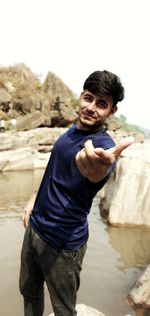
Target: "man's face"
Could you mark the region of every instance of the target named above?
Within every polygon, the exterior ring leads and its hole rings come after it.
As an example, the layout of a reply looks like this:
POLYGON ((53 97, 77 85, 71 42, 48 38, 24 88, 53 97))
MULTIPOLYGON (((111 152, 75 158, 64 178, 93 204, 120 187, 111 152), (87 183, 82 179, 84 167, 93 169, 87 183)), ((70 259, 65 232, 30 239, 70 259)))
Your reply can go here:
POLYGON ((79 119, 77 126, 79 129, 86 130, 95 130, 99 128, 109 116, 113 115, 116 112, 117 108, 116 106, 113 106, 113 101, 108 97, 101 97, 97 96, 86 90, 81 94, 80 98, 79 119))

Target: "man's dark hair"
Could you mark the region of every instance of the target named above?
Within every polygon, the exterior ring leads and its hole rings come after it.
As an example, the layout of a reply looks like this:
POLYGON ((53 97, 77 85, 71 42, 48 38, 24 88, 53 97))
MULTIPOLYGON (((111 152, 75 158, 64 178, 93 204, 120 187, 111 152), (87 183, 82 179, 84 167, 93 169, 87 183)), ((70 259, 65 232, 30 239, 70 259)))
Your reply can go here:
POLYGON ((116 75, 106 70, 102 71, 96 71, 89 75, 89 77, 85 80, 83 88, 84 91, 87 90, 92 93, 96 95, 101 97, 106 96, 111 97, 113 102, 113 105, 116 105, 118 102, 123 100, 124 98, 124 88, 122 85, 120 78, 116 75))

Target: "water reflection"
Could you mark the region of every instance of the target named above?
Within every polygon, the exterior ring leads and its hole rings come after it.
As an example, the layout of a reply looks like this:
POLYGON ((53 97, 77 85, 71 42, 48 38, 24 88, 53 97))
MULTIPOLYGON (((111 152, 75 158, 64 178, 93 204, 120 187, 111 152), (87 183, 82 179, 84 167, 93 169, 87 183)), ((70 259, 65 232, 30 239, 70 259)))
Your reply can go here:
POLYGON ((0 193, 1 191, 0 198, 0 218, 1 220, 7 217, 11 217, 20 218, 20 214, 22 211, 26 201, 29 199, 32 194, 38 187, 42 177, 44 171, 42 170, 36 170, 36 172, 27 171, 13 172, 9 172, 1 173, 0 176, 0 193))
POLYGON ((120 256, 120 260, 118 260, 118 264, 117 267, 122 270, 125 269, 129 268, 147 266, 150 262, 150 229, 146 228, 132 228, 114 227, 108 226, 107 229, 109 236, 109 241, 113 248, 118 252, 120 256))

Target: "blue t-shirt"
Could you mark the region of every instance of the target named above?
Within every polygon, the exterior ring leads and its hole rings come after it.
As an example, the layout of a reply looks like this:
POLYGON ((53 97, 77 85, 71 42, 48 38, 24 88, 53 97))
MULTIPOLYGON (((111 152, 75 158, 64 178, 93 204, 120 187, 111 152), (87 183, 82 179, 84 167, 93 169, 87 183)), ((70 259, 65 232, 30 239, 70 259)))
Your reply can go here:
POLYGON ((42 238, 52 246, 60 250, 62 249, 74 251, 80 248, 88 240, 88 227, 87 216, 89 213, 93 199, 97 192, 101 189, 108 179, 115 165, 113 165, 109 174, 105 179, 97 183, 92 183, 86 178, 82 176, 76 164, 75 159, 76 153, 82 149, 86 140, 91 139, 94 147, 99 147, 107 149, 115 145, 109 134, 103 129, 94 133, 80 130, 74 125, 57 140, 54 146, 44 175, 39 189, 33 210, 30 220, 32 226, 42 238))

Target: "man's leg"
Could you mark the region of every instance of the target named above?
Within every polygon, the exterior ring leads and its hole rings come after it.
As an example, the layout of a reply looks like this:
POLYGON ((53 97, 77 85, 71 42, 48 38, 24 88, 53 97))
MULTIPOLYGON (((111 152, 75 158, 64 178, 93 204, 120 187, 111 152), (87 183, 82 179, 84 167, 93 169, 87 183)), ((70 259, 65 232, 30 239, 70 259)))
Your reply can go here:
POLYGON ((40 249, 40 239, 38 235, 32 230, 30 224, 29 225, 26 230, 21 254, 21 263, 19 283, 20 291, 24 298, 24 316, 42 316, 44 309, 44 279, 40 265, 38 255, 36 249, 38 246, 40 249))
POLYGON ((59 252, 53 248, 51 250, 51 254, 49 258, 49 264, 43 266, 43 273, 48 287, 55 316, 73 316, 78 315, 75 308, 76 304, 76 299, 77 291, 79 287, 80 283, 80 274, 82 267, 82 263, 83 259, 86 249, 86 245, 79 250, 75 252, 63 251, 59 252))

